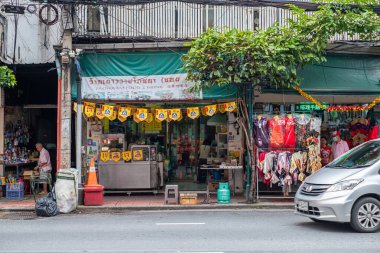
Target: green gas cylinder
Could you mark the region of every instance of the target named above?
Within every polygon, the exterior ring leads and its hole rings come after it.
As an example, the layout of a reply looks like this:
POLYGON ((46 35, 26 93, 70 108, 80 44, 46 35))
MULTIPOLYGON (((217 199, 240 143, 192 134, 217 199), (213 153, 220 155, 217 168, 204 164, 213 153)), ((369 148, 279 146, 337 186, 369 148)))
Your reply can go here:
POLYGON ((228 184, 228 182, 225 183, 221 182, 219 183, 219 187, 217 191, 217 198, 218 204, 229 204, 230 202, 230 192, 228 184))

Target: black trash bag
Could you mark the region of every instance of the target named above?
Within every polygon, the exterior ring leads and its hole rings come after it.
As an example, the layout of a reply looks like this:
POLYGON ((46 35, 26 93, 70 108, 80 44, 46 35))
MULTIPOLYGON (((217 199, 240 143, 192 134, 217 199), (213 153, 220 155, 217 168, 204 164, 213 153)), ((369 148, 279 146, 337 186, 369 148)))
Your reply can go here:
POLYGON ((58 206, 57 205, 55 196, 54 192, 54 188, 46 197, 41 198, 36 201, 35 208, 37 216, 46 217, 50 217, 55 216, 59 214, 58 206))

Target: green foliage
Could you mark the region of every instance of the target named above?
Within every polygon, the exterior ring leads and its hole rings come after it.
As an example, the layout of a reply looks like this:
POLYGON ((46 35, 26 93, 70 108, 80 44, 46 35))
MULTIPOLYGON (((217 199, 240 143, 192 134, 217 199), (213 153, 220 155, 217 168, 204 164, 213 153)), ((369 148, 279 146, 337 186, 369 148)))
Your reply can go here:
POLYGON ((243 31, 215 28, 210 29, 201 35, 201 37, 193 42, 189 51, 184 57, 184 64, 183 68, 188 74, 189 79, 196 82, 195 89, 206 88, 214 85, 223 86, 229 84, 240 84, 249 83, 281 87, 288 87, 299 84, 300 80, 297 76, 297 69, 307 64, 325 61, 325 51, 329 38, 336 34, 346 33, 350 35, 359 34, 361 39, 372 40, 378 38, 380 29, 380 19, 372 10, 365 7, 353 8, 347 5, 337 4, 321 5, 319 10, 309 15, 299 8, 290 6, 295 18, 290 20, 288 26, 281 26, 276 24, 266 30, 243 31))
POLYGON ((12 87, 16 86, 17 82, 15 77, 13 71, 8 68, 9 67, 4 66, 0 66, 0 87, 12 87))

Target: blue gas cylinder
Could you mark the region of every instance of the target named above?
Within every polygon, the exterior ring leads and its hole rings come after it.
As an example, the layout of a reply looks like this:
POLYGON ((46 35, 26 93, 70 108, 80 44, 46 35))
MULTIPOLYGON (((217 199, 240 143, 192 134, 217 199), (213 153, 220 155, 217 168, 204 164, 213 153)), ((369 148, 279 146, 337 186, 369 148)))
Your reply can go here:
POLYGON ((217 191, 217 198, 218 204, 229 204, 230 202, 230 192, 228 184, 228 182, 225 183, 221 182, 219 183, 219 187, 217 191))

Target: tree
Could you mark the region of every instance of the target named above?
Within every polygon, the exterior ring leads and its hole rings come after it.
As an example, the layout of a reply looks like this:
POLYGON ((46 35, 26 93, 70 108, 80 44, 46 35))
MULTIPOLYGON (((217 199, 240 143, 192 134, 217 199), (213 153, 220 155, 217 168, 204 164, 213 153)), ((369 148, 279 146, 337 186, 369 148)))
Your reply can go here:
MULTIPOLYGON (((252 86, 261 85, 276 87, 291 87, 299 85, 301 81, 297 75, 297 70, 307 64, 325 62, 325 52, 329 38, 336 34, 346 33, 350 35, 357 34, 364 40, 377 40, 380 35, 380 18, 372 11, 374 10, 363 5, 322 4, 318 10, 310 14, 301 9, 294 6, 290 6, 294 19, 289 19, 287 26, 274 25, 266 30, 246 31, 239 31, 235 29, 227 29, 213 28, 203 33, 201 37, 192 42, 190 50, 184 57, 184 69, 188 74, 188 79, 196 83, 193 89, 203 89, 215 86, 235 85, 241 91, 240 98, 247 101, 239 104, 239 123, 246 135, 247 149, 251 168, 254 168, 253 136, 252 131, 252 120, 248 116, 246 105, 252 102, 242 95, 248 88, 252 90, 252 86)), ((254 201, 255 191, 255 173, 252 173, 250 194, 247 201, 254 201)), ((364 0, 355 0, 359 3, 364 0)))
POLYGON ((0 87, 12 87, 16 86, 17 82, 14 74, 12 70, 5 66, 0 66, 0 87))

